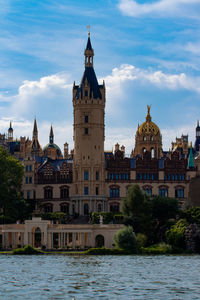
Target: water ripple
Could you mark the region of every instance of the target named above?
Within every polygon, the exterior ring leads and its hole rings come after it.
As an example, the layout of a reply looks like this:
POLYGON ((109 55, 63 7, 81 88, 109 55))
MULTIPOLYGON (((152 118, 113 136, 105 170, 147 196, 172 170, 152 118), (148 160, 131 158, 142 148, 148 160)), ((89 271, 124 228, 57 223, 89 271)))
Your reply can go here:
POLYGON ((188 299, 192 300, 199 299, 199 294, 200 278, 199 274, 200 266, 200 256, 98 256, 89 257, 85 256, 47 256, 0 256, 0 299, 12 300, 25 299, 49 299, 53 300, 60 299, 121 299, 146 299, 150 300, 163 299, 188 299))

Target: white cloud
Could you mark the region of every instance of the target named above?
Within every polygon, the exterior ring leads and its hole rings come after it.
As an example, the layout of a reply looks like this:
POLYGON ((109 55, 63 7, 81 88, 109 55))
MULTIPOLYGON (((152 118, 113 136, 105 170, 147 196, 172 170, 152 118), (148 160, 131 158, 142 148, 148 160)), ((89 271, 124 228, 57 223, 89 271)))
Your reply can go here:
POLYGON ((200 77, 190 77, 184 73, 176 74, 167 74, 161 71, 155 71, 140 69, 132 65, 122 65, 118 68, 114 68, 112 71, 112 74, 104 78, 106 85, 108 93, 112 93, 112 97, 114 93, 120 97, 123 92, 123 84, 129 81, 138 81, 143 84, 149 83, 157 87, 161 88, 174 90, 177 89, 184 89, 192 91, 200 94, 200 77))
MULTIPOLYGON (((70 144, 70 148, 73 148, 72 110, 71 97, 72 86, 69 74, 61 73, 43 77, 37 81, 25 81, 19 88, 17 94, 12 96, 0 95, 0 108, 1 112, 4 117, 0 120, 0 133, 6 132, 9 125, 9 120, 13 121, 14 137, 26 136, 32 139, 33 119, 35 115, 37 117, 39 133, 39 139, 42 146, 48 143, 50 124, 53 123, 55 138, 55 142, 62 148, 66 141, 70 144)), ((120 120, 123 106, 126 106, 126 99, 130 97, 130 88, 126 88, 128 83, 139 85, 145 89, 149 84, 161 89, 168 89, 172 90, 181 89, 185 89, 193 92, 200 93, 200 77, 193 78, 185 74, 167 74, 161 71, 156 71, 140 69, 132 65, 122 65, 118 68, 114 68, 111 74, 105 77, 106 88, 107 92, 106 114, 106 118, 112 125, 112 119, 114 115, 118 114, 120 120)), ((106 126, 106 136, 105 149, 112 149, 117 142, 126 146, 127 153, 130 153, 134 146, 134 142, 136 129, 126 125, 126 120, 123 120, 123 125, 121 121, 121 127, 109 125, 106 126)), ((192 133, 194 128, 187 127, 187 129, 183 128, 163 131, 163 142, 164 148, 169 147, 172 140, 177 135, 192 133)), ((99 81, 101 83, 102 77, 99 81)))
POLYGON ((151 17, 155 15, 161 15, 164 17, 172 16, 177 15, 184 16, 191 17, 198 16, 195 11, 195 7, 192 14, 189 13, 188 9, 191 8, 193 4, 197 4, 197 6, 200 2, 199 0, 162 0, 154 2, 141 4, 137 3, 137 1, 133 0, 120 0, 118 6, 122 13, 129 16, 136 17, 147 15, 151 16, 151 17))

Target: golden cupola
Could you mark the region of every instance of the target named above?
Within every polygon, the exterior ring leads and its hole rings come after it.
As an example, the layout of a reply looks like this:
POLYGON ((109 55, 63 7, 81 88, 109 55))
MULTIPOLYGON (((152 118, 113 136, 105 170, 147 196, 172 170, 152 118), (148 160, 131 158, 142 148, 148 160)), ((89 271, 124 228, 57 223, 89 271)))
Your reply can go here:
POLYGON ((139 126, 137 132, 138 135, 151 135, 156 136, 154 135, 160 134, 160 131, 158 126, 153 122, 151 120, 150 110, 151 106, 147 105, 147 112, 146 121, 139 126))
POLYGON ((139 125, 136 133, 135 142, 135 148, 133 152, 133 155, 139 155, 143 156, 145 152, 150 152, 152 158, 157 158, 161 157, 162 149, 162 138, 159 127, 153 122, 152 123, 150 112, 151 106, 147 105, 147 110, 146 121, 139 126, 139 125))

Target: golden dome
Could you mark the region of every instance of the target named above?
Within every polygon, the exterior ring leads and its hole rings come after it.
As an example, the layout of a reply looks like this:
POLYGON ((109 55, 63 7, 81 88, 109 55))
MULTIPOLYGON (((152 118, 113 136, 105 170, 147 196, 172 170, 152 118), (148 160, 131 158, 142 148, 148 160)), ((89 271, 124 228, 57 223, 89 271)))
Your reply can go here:
POLYGON ((148 134, 155 135, 160 134, 160 132, 159 128, 156 124, 151 121, 151 119, 150 110, 151 106, 147 105, 147 113, 146 120, 143 124, 138 127, 137 134, 142 135, 150 135, 148 134))

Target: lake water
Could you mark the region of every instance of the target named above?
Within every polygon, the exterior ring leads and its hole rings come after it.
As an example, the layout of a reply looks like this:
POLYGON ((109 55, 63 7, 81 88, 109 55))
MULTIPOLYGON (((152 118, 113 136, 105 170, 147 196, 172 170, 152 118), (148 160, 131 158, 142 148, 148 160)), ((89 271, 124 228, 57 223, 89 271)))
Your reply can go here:
POLYGON ((21 299, 109 299, 160 299, 164 300, 169 299, 200 299, 200 256, 64 256, 58 255, 46 256, 8 256, 0 255, 0 299, 21 299))

